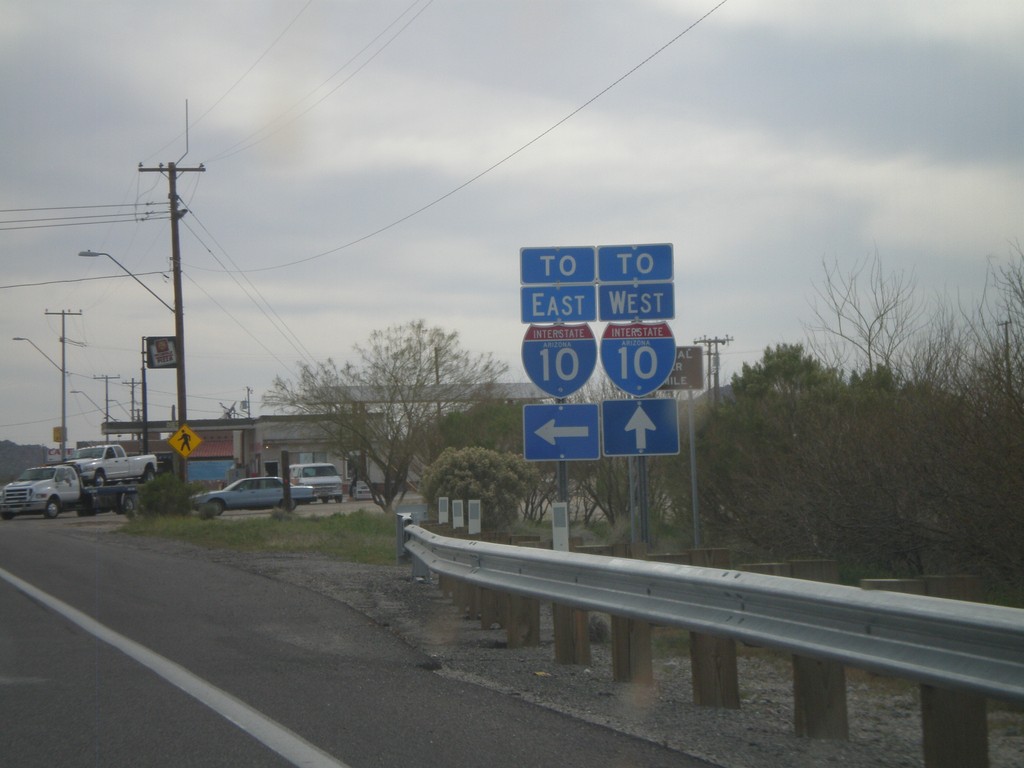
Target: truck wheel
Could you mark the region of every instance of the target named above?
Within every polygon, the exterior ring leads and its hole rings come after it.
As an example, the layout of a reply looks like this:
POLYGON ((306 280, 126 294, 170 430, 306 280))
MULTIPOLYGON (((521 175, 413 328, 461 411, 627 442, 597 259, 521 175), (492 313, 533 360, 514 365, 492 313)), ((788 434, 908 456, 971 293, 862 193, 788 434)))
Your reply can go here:
POLYGON ((4 520, 12 520, 16 515, 12 512, 4 512, 0 513, 0 517, 4 520))
POLYGON ((147 465, 145 469, 141 478, 141 482, 144 483, 151 481, 155 476, 155 471, 152 465, 147 465))
POLYGON ((106 483, 105 473, 101 470, 97 470, 94 475, 93 481, 93 485, 97 487, 103 487, 106 483))
POLYGON ((60 515, 62 508, 60 498, 55 496, 49 499, 44 510, 44 516, 49 519, 54 519, 60 515))
POLYGON ((133 493, 124 493, 119 495, 116 510, 117 514, 124 514, 129 516, 133 516, 137 507, 137 496, 133 493))

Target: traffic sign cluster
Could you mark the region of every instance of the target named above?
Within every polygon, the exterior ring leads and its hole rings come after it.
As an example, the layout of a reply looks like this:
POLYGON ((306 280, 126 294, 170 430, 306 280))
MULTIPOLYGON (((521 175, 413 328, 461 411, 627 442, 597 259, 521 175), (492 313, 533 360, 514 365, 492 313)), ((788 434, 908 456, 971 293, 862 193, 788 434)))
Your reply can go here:
MULTIPOLYGON (((529 325, 522 347, 523 366, 532 381, 546 393, 561 400, 581 389, 596 367, 597 342, 587 322, 608 321, 600 346, 601 362, 610 380, 627 395, 639 399, 657 390, 670 376, 677 362, 674 336, 665 320, 674 319, 673 253, 671 244, 521 248, 521 321, 529 325)), ((584 460, 606 455, 643 455, 679 453, 678 418, 674 400, 605 400, 599 412, 596 404, 524 405, 524 450, 527 460, 584 460)))

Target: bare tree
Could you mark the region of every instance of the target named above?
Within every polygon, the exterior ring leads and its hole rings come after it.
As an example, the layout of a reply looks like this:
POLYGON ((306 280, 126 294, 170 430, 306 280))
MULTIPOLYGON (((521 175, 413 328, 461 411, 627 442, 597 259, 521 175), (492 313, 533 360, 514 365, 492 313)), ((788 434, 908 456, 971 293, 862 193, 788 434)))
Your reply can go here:
POLYGON ((815 287, 816 299, 811 302, 814 320, 804 326, 809 335, 809 348, 827 365, 846 372, 873 371, 879 366, 888 367, 895 375, 900 372, 901 353, 920 327, 924 308, 916 296, 914 279, 899 272, 887 275, 884 271, 879 257, 876 252, 873 258, 860 261, 847 273, 841 272, 837 261, 830 265, 823 261, 824 281, 815 287))
POLYGON ((331 359, 313 366, 302 364, 297 382, 276 378, 263 403, 283 413, 308 418, 324 432, 335 452, 344 455, 355 453, 378 469, 383 477, 382 482, 370 484, 375 503, 389 511, 396 499, 404 497, 410 473, 429 462, 440 445, 438 426, 445 414, 491 397, 495 385, 507 369, 488 355, 472 355, 461 347, 457 333, 429 327, 421 320, 372 332, 366 345, 355 345, 356 360, 338 368, 331 359))

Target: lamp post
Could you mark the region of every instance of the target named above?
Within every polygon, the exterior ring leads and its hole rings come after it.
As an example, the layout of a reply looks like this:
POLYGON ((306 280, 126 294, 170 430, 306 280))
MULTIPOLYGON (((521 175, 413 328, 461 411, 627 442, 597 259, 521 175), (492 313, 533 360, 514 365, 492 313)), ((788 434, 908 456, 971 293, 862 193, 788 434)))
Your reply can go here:
MULTIPOLYGON (((176 226, 172 230, 172 241, 174 257, 172 257, 174 292, 174 307, 170 305, 156 294, 135 275, 108 253, 88 250, 80 251, 78 256, 90 258, 101 256, 106 256, 156 298, 173 313, 175 320, 175 339, 177 394, 177 419, 179 424, 186 424, 186 391, 184 345, 183 309, 181 282, 181 270, 177 244, 177 231, 176 226)), ((183 461, 181 468, 181 478, 186 480, 186 469, 183 461)))
MULTIPOLYGON (((60 461, 65 460, 67 431, 66 427, 66 369, 64 365, 59 365, 30 339, 23 337, 13 337, 12 340, 19 341, 26 341, 30 344, 60 372, 61 376, 61 422, 60 429, 61 433, 60 440, 60 461)), ((62 334, 61 340, 63 349, 64 339, 62 334)), ((62 353, 62 363, 64 358, 62 353)))
POLYGON ((165 301, 144 283, 133 273, 126 268, 109 253, 101 252, 96 252, 89 250, 79 251, 79 257, 95 258, 101 256, 106 256, 110 259, 127 274, 172 312, 176 312, 175 308, 170 305, 165 301))

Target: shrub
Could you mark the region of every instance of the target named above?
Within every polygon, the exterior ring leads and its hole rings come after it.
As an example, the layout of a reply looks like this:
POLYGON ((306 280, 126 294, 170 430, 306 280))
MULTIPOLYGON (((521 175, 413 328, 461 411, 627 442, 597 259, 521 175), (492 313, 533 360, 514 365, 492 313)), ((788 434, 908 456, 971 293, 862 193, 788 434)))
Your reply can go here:
POLYGON ((514 524, 519 516, 519 510, 530 487, 537 482, 537 471, 520 456, 477 447, 459 449, 447 448, 430 466, 424 474, 422 490, 428 502, 435 503, 438 497, 446 496, 452 499, 480 499, 482 512, 481 526, 485 530, 505 529, 514 524))
POLYGON ((162 473, 152 480, 139 486, 139 515, 146 517, 151 516, 182 516, 190 514, 192 507, 192 496, 203 490, 195 484, 189 484, 182 481, 173 473, 162 473))

